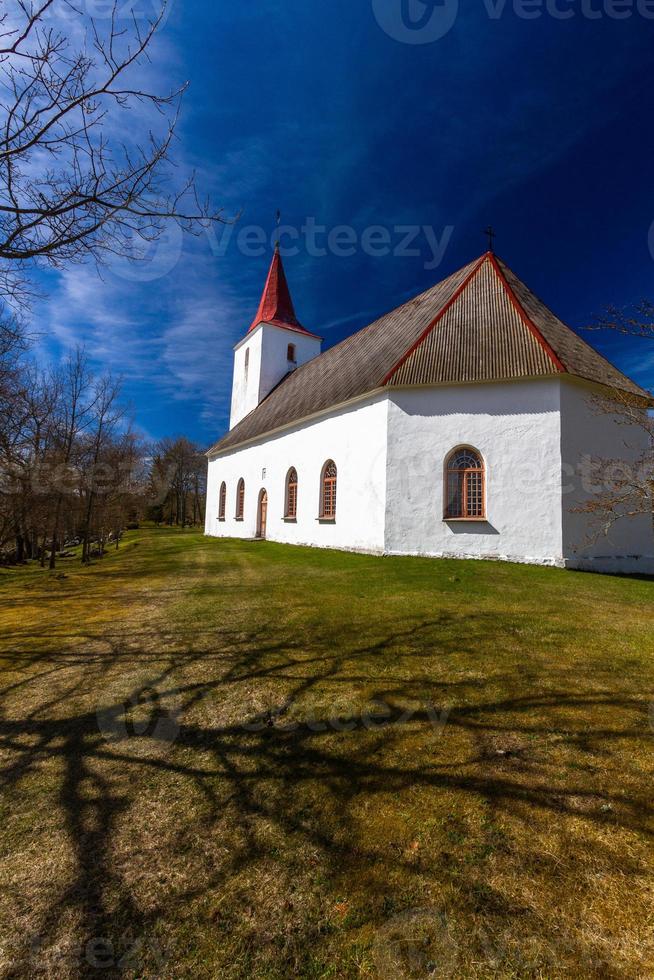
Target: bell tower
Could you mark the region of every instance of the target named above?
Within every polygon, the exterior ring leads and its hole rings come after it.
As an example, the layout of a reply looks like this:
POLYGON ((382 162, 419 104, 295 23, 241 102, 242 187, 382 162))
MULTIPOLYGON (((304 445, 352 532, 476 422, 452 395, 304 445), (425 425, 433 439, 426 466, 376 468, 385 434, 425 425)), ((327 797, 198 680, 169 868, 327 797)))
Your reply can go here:
POLYGON ((322 339, 306 330, 300 323, 295 313, 279 249, 278 243, 275 248, 259 307, 246 335, 234 348, 234 365, 230 425, 230 430, 257 406, 288 373, 320 354, 322 339))

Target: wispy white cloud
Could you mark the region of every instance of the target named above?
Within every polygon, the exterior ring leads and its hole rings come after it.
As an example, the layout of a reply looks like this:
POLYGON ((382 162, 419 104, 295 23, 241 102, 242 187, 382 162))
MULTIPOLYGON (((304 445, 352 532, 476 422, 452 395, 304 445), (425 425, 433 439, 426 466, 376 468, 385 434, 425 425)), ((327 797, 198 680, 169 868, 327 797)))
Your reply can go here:
POLYGON ((77 345, 84 346, 93 361, 121 374, 138 376, 156 354, 157 338, 143 336, 137 314, 130 308, 129 290, 113 280, 108 272, 104 280, 100 279, 94 267, 74 266, 61 272, 55 288, 37 310, 37 320, 46 330, 46 336, 53 340, 60 354, 77 345))
POLYGON ((109 370, 124 378, 127 396, 143 404, 144 392, 149 392, 152 401, 162 405, 188 403, 207 431, 196 435, 202 439, 208 430, 217 435, 225 420, 231 383, 232 347, 244 330, 245 316, 241 302, 231 287, 219 277, 220 264, 213 258, 206 239, 186 239, 176 262, 160 278, 147 278, 159 268, 156 252, 152 263, 127 265, 121 262, 102 270, 102 279, 93 266, 77 266, 58 273, 45 299, 37 306, 35 320, 40 324, 42 352, 59 357, 78 344, 84 347, 95 370, 109 370), (125 278, 126 269, 132 278, 125 278))
POLYGON ((627 374, 638 380, 646 387, 652 387, 652 380, 654 373, 654 351, 649 349, 644 349, 648 341, 643 340, 640 343, 638 352, 628 353, 624 353, 620 359, 622 368, 627 374))

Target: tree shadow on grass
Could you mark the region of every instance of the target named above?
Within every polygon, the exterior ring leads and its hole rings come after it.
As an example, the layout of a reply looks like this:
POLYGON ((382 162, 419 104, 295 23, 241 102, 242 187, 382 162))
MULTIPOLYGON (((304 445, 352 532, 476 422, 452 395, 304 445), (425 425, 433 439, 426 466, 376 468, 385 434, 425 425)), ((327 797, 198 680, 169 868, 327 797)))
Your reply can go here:
MULTIPOLYGON (((45 797, 62 815, 75 869, 31 927, 50 956, 60 937, 60 922, 73 919, 77 938, 71 975, 95 974, 94 951, 100 938, 121 934, 104 972, 126 973, 117 956, 136 955, 135 972, 157 970, 157 956, 170 955, 171 976, 184 950, 175 934, 176 921, 211 900, 220 907, 212 941, 239 933, 247 949, 238 969, 278 968, 280 976, 307 970, 312 950, 330 940, 325 914, 305 914, 278 894, 275 878, 262 878, 264 865, 284 882, 321 880, 320 894, 363 888, 368 898, 360 919, 379 929, 387 917, 424 894, 426 881, 456 887, 456 907, 462 916, 485 916, 499 935, 508 925, 534 938, 538 969, 548 968, 545 950, 562 942, 556 925, 485 881, 483 851, 475 852, 465 807, 483 806, 495 825, 505 817, 529 830, 530 821, 547 817, 564 829, 580 821, 589 831, 576 856, 634 878, 647 872, 635 854, 617 863, 604 831, 651 838, 654 812, 648 786, 611 785, 577 760, 582 752, 598 766, 646 733, 645 699, 629 691, 585 692, 583 683, 540 693, 509 668, 490 677, 450 676, 450 658, 478 658, 480 635, 488 650, 497 646, 496 617, 466 617, 468 640, 453 628, 458 617, 443 616, 336 650, 330 637, 290 645, 269 623, 248 634, 234 630, 214 631, 214 643, 201 652, 136 650, 106 637, 107 654, 40 656, 38 668, 0 691, 0 741, 2 790, 18 805, 27 805, 20 791, 55 762, 57 777, 45 797), (183 853, 204 868, 199 881, 179 879, 167 897, 144 909, 114 855, 127 818, 139 819, 140 787, 160 787, 159 807, 181 809, 170 827, 171 813, 161 814, 172 868, 183 853), (465 816, 439 816, 452 853, 434 862, 389 837, 394 801, 404 810, 416 793, 439 813, 440 801, 465 816), (120 684, 127 664, 138 673, 138 684, 111 700, 112 684, 120 684), (202 836, 225 839, 219 862, 202 855, 202 836), (576 765, 561 772, 561 751, 573 755, 576 765), (398 900, 388 881, 401 882, 398 900), (361 806, 369 811, 368 825, 360 817, 361 806)), ((597 962, 592 940, 582 950, 570 939, 564 955, 573 962, 597 962)), ((27 952, 8 976, 24 976, 34 965, 27 952)), ((540 854, 541 868, 556 874, 556 858, 540 854)), ((11 656, 35 669, 34 655, 17 650, 11 656)), ((534 857, 523 851, 516 862, 534 857)))

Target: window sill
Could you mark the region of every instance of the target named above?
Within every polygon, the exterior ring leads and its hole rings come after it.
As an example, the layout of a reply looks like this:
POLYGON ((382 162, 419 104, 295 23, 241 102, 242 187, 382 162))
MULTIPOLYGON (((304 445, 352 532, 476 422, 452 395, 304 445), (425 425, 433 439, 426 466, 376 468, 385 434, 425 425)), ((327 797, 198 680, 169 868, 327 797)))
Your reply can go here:
POLYGON ((449 523, 470 523, 477 522, 488 523, 488 518, 484 516, 485 517, 444 517, 442 522, 449 523))
POLYGON ((225 517, 218 517, 217 520, 222 523, 224 523, 226 519, 225 517))
POLYGON ((325 524, 336 524, 336 517, 319 517, 315 519, 320 523, 325 524))
POLYGON ((242 517, 236 517, 233 519, 237 522, 243 522, 244 520, 244 518, 242 517))
POLYGON ((295 517, 284 516, 282 519, 284 523, 297 523, 297 518, 295 517))

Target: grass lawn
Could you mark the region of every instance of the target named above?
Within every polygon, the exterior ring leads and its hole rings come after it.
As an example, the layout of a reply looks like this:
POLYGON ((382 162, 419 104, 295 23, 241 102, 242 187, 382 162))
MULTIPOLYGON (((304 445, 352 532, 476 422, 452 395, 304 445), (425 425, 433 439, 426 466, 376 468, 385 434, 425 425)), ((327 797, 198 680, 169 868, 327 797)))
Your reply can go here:
POLYGON ((54 575, 36 568, 0 571, 0 975, 261 978, 320 977, 651 977, 654 973, 653 783, 654 765, 654 583, 505 564, 369 557, 259 543, 209 541, 196 532, 147 529, 127 535, 119 551, 87 570, 69 558, 54 575))

